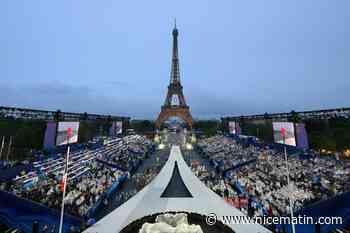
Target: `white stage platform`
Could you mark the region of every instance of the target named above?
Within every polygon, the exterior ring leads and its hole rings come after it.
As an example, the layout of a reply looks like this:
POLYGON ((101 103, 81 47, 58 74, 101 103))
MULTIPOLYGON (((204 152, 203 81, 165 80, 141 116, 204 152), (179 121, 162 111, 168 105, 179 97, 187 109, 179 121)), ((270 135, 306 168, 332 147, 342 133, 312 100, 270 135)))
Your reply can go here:
MULTIPOLYGON (((149 215, 171 211, 181 211, 195 213, 203 215, 208 215, 215 212, 219 219, 223 216, 245 216, 242 212, 228 204, 219 196, 208 188, 194 175, 182 157, 181 149, 177 146, 173 146, 170 153, 168 160, 160 172, 151 183, 145 187, 132 198, 83 232, 86 233, 118 233, 125 227, 136 220, 149 215), (179 198, 160 198, 163 192, 171 178, 175 162, 177 162, 180 174, 186 186, 193 196, 192 198, 183 197, 179 198)), ((258 224, 226 224, 237 233, 269 233, 269 230, 258 224)))

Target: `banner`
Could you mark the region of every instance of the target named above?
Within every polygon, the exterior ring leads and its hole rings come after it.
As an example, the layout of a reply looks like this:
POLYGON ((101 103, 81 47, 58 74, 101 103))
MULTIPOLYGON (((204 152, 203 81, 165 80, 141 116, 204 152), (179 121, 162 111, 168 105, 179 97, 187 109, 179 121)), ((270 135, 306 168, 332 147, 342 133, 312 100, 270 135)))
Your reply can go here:
POLYGON ((237 135, 241 135, 242 132, 239 122, 236 122, 236 133, 237 135))
POLYGON ((297 143, 297 147, 303 149, 309 149, 308 136, 305 128, 305 124, 301 123, 296 123, 295 126, 297 143))
POLYGON ((291 122, 273 122, 273 134, 275 143, 285 144, 287 145, 296 146, 296 142, 294 128, 294 124, 291 122))
POLYGON ((55 145, 56 130, 57 126, 56 122, 47 122, 46 130, 45 132, 44 141, 43 145, 44 149, 51 149, 56 146, 55 145))
POLYGON ((111 130, 113 134, 111 135, 116 136, 123 133, 123 122, 121 121, 114 121, 112 124, 111 130))
POLYGON ((122 123, 123 125, 122 121, 116 121, 112 122, 112 125, 109 130, 109 135, 112 136, 116 136, 120 134, 122 134, 122 123))
POLYGON ((70 143, 74 143, 78 141, 79 122, 59 122, 58 125, 57 130, 56 145, 64 145, 70 143))
POLYGON ((236 123, 234 121, 230 121, 229 124, 229 134, 236 134, 236 123))

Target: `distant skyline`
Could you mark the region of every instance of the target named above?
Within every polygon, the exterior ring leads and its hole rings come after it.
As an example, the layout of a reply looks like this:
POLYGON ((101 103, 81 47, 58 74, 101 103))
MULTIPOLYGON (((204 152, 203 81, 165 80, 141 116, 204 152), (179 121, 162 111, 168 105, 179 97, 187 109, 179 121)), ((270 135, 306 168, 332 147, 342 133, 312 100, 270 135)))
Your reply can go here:
POLYGON ((122 2, 109 0, 99 1, 68 0, 56 1, 15 1, 5 0, 0 2, 0 106, 8 106, 41 109, 129 116, 133 118, 155 119, 164 101, 170 77, 172 31, 176 17, 179 36, 180 73, 186 99, 194 118, 211 118, 231 115, 235 116, 279 112, 301 111, 343 107, 350 107, 350 24, 350 2, 345 0, 333 1, 253 1, 246 2, 201 0, 195 1, 130 1, 122 2))

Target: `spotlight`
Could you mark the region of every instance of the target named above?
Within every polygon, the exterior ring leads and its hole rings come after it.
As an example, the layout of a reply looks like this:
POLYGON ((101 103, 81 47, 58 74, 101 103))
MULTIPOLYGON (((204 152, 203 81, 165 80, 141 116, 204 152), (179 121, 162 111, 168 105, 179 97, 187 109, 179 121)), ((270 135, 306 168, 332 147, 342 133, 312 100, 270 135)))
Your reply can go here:
POLYGON ((186 143, 186 149, 188 150, 192 150, 193 148, 192 144, 188 143, 186 143))

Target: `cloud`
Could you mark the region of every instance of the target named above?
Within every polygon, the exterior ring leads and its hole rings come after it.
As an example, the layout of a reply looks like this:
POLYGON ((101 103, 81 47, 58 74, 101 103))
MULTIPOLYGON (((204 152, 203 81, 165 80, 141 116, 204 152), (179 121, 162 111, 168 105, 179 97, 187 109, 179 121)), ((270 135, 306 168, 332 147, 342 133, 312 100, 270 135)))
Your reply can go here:
POLYGON ((14 85, 8 84, 0 85, 0 105, 53 110, 59 109, 63 111, 80 112, 84 112, 127 116, 150 117, 156 112, 156 108, 151 106, 147 103, 147 99, 137 98, 119 97, 119 98, 110 96, 108 94, 100 94, 90 87, 81 85, 71 85, 57 81, 53 82, 45 82, 34 84, 20 84, 14 85))
MULTIPOLYGON (((33 83, 0 82, 0 105, 48 110, 55 110, 59 109, 63 111, 76 112, 85 112, 101 114, 128 116, 135 118, 139 118, 156 119, 165 97, 164 90, 155 90, 151 88, 134 87, 128 83, 116 82, 115 86, 120 86, 120 88, 102 88, 96 84, 96 86, 83 84, 80 85, 70 84, 60 81, 46 81, 33 83)), ((335 106, 332 102, 338 103, 338 107, 346 106, 346 88, 329 88, 335 96, 329 94, 328 101, 321 102, 320 97, 321 93, 315 93, 310 91, 310 95, 308 99, 302 97, 302 93, 294 92, 294 95, 282 98, 274 98, 271 92, 259 97, 255 95, 247 95, 207 89, 189 86, 186 90, 185 97, 194 118, 219 118, 223 116, 232 115, 237 116, 251 114, 261 114, 265 112, 288 112, 292 110, 300 111, 303 110, 313 110, 319 108, 330 108, 335 106), (343 93, 344 100, 340 102, 334 93, 343 93)))
MULTIPOLYGON (((110 92, 102 93, 91 87, 82 85, 73 85, 57 81, 43 82, 34 84, 30 83, 12 84, 0 85, 0 105, 53 110, 59 109, 63 111, 78 112, 83 112, 129 116, 137 118, 141 118, 156 119, 163 101, 164 96, 156 97, 145 91, 138 93, 137 91, 127 95, 120 93, 116 95, 110 92)), ((194 91, 190 91, 188 96, 184 96, 190 106, 192 114, 194 118, 219 118, 224 115, 241 114, 249 109, 243 102, 236 98, 235 99, 216 94, 207 90, 198 88, 194 91)), ((116 85, 124 85, 124 83, 117 82, 116 85)))

